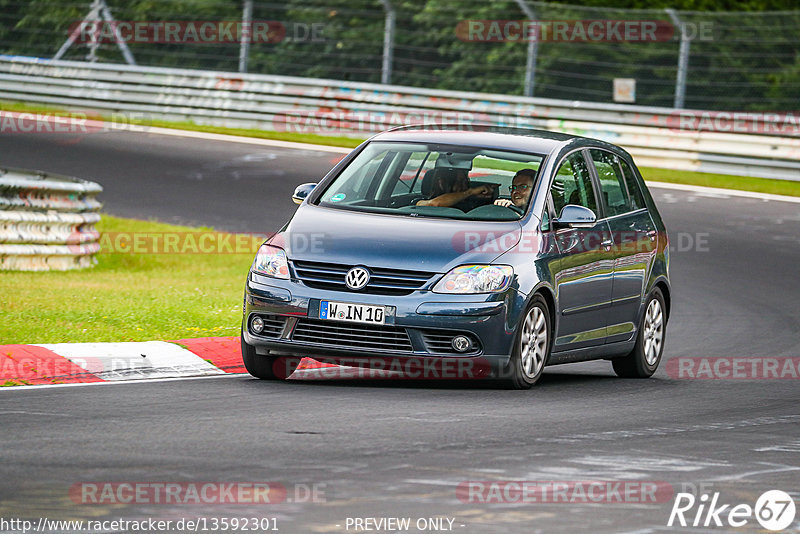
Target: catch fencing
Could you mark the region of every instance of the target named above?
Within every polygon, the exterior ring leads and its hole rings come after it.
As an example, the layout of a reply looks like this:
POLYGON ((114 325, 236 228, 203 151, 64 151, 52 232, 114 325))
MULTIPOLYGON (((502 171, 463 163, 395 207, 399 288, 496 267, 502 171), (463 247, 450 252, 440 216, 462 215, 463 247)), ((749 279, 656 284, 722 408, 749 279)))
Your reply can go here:
POLYGON ((0 53, 44 58, 292 76, 439 89, 611 103, 617 95, 636 105, 734 111, 796 110, 800 84, 798 49, 800 10, 763 12, 687 11, 664 9, 627 9, 525 0, 490 2, 483 0, 216 0, 67 0, 51 1, 5 0, 0 15, 0 53), (643 25, 656 24, 655 33, 623 32, 624 24, 643 25), (203 24, 220 25, 241 22, 230 34, 215 29, 208 35, 203 24), (155 34, 176 22, 181 30, 174 39, 155 34), (68 36, 83 21, 88 29, 69 43, 68 36), (626 89, 621 96, 614 89, 615 80, 624 80, 626 89), (245 36, 246 24, 267 24, 264 34, 256 26, 245 36), (119 33, 103 33, 103 24, 119 33), (145 28, 141 34, 134 31, 137 24, 145 28))

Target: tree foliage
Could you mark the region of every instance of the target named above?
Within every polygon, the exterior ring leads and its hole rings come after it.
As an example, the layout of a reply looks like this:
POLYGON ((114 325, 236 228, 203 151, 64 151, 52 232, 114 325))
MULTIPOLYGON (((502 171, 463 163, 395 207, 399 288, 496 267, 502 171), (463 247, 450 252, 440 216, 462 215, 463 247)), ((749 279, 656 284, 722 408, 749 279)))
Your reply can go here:
MULTIPOLYGON (((686 107, 710 109, 794 109, 800 97, 800 11, 794 0, 584 0, 574 5, 529 0, 528 4, 539 20, 670 20, 664 8, 675 8, 686 23, 711 27, 711 39, 694 39, 690 44, 686 107)), ((464 40, 456 28, 469 20, 522 20, 528 17, 515 0, 390 0, 396 15, 391 82, 399 85, 521 95, 524 90, 529 47, 525 42, 481 42, 464 40)), ((254 0, 254 20, 280 21, 287 33, 281 41, 251 44, 248 66, 250 72, 380 83, 386 16, 381 0, 254 0)), ((660 42, 539 42, 534 81, 536 97, 610 102, 614 78, 634 78, 637 82, 637 104, 672 106, 678 65, 678 37, 660 42)), ((65 40, 71 27, 89 12, 90 0, 0 0, 0 53, 51 58, 65 40)), ((117 21, 241 20, 242 0, 106 0, 117 21)), ((237 71, 240 47, 235 43, 179 44, 128 43, 139 64, 237 71)), ((96 50, 100 61, 121 62, 123 57, 114 43, 105 43, 96 50)), ((88 51, 86 45, 74 45, 64 58, 84 60, 88 51)))

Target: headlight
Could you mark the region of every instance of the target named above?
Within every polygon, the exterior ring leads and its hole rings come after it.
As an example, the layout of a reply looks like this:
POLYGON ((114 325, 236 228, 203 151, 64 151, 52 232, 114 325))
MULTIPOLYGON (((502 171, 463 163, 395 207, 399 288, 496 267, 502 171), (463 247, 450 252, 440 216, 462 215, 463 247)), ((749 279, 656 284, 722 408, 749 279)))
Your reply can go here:
POLYGON ((464 265, 453 269, 438 282, 432 291, 439 293, 448 293, 463 294, 499 292, 505 290, 510 284, 513 278, 513 268, 509 266, 495 265, 464 265))
POLYGON ((284 250, 275 246, 263 244, 259 249, 252 266, 252 270, 268 276, 285 279, 289 279, 289 272, 287 258, 284 250))

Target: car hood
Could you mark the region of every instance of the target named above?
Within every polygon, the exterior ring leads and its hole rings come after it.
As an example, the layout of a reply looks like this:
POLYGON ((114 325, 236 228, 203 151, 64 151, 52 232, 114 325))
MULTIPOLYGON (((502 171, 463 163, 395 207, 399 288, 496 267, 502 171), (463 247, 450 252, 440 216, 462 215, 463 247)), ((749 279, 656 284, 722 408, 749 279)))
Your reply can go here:
POLYGON ((359 212, 302 204, 283 231, 272 237, 269 242, 286 250, 289 259, 432 272, 446 272, 456 266, 469 263, 490 263, 520 241, 521 225, 518 221, 501 222, 465 221, 420 217, 409 217, 359 212))

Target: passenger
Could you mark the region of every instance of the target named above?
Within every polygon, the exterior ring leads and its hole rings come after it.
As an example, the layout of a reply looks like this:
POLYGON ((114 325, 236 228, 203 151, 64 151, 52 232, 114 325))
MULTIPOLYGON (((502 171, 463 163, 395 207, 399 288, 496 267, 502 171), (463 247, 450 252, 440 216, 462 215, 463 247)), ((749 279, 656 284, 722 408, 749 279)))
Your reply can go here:
MULTIPOLYGON (((493 187, 486 185, 481 185, 470 188, 467 172, 446 168, 441 168, 428 171, 435 173, 432 178, 433 183, 427 199, 420 200, 415 205, 420 206, 456 207, 456 205, 473 196, 482 197, 491 197, 493 187)), ((427 174, 424 179, 428 180, 427 174)))
POLYGON ((511 195, 511 199, 497 199, 493 204, 505 207, 516 207, 524 210, 532 193, 537 171, 533 169, 523 169, 518 171, 513 177, 511 186, 509 188, 511 195))

